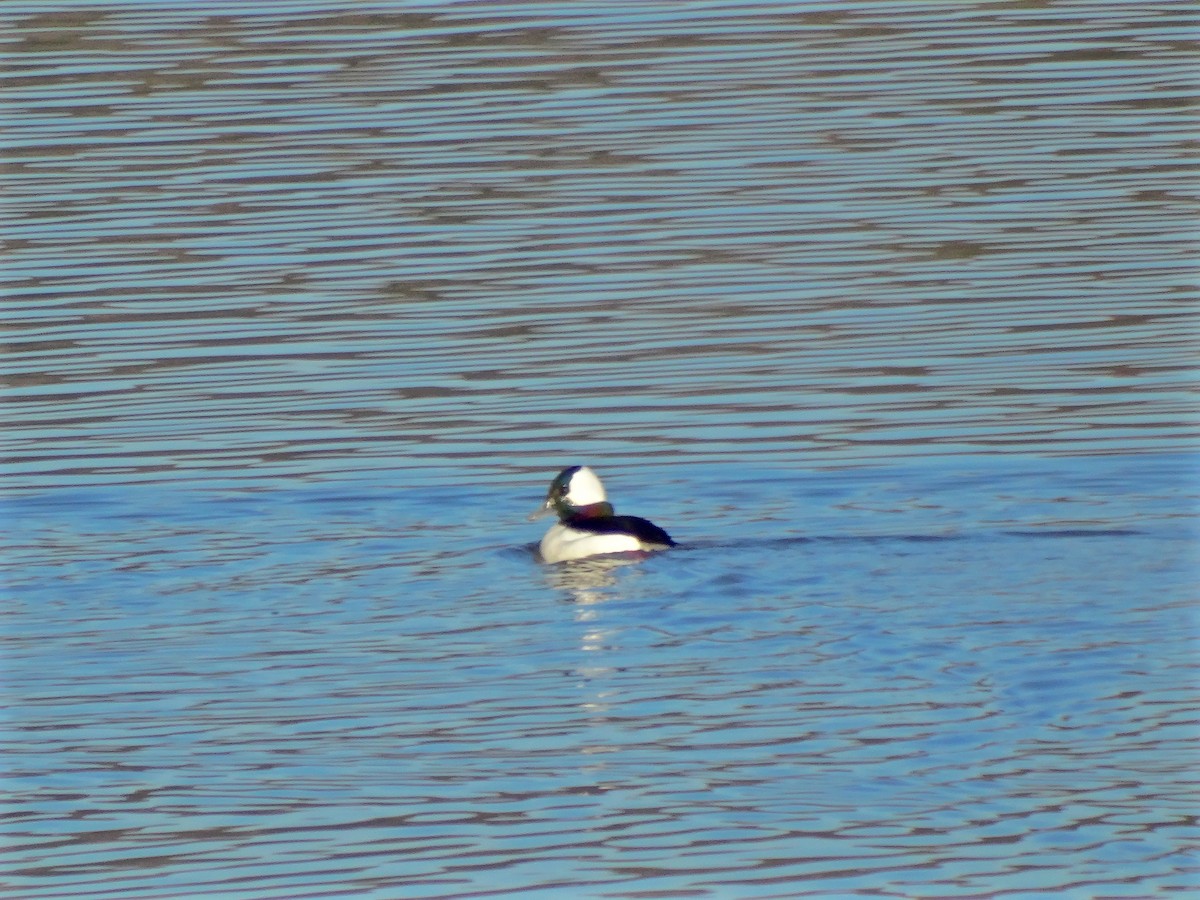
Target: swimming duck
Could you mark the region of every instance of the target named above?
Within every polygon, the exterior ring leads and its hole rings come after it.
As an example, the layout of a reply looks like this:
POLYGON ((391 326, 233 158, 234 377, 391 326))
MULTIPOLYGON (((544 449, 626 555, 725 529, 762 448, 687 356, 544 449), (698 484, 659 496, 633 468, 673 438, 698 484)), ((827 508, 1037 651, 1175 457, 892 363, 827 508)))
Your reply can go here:
POLYGON ((614 514, 601 482, 593 470, 585 466, 574 466, 563 469, 553 480, 544 504, 528 517, 532 520, 551 512, 555 512, 560 520, 550 528, 539 544, 542 560, 552 563, 606 554, 663 550, 677 543, 663 529, 641 517, 614 514))

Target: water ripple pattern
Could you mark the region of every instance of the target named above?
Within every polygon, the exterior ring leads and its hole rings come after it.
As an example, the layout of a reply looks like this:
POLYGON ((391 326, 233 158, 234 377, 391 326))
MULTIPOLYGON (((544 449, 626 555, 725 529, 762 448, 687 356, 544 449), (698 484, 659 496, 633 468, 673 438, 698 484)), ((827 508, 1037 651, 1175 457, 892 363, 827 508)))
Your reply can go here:
POLYGON ((1196 12, 1191 2, 802 0, 795 2, 534 2, 7 0, 0 9, 0 290, 5 310, 3 540, 0 897, 153 900, 347 898, 1143 898, 1198 893, 1196 801, 1200 553, 1196 394, 1196 12), (681 545, 651 559, 540 566, 531 550, 540 532, 523 521, 561 465, 597 465, 621 511, 654 517, 681 545))
POLYGON ((1181 359, 1195 338, 1193 141, 1190 4, 1054 4, 1043 10, 988 4, 808 3, 699 8, 448 5, 439 11, 384 5, 273 4, 258 12, 211 2, 194 9, 89 3, 74 11, 29 2, 9 4, 5 210, 11 225, 3 270, 16 383, 8 390, 16 477, 220 475, 237 463, 282 474, 496 456, 509 462, 578 451, 736 457, 749 440, 763 457, 825 461, 1010 448, 1082 453, 1137 447, 1180 450, 1195 440, 1194 370, 1181 359))

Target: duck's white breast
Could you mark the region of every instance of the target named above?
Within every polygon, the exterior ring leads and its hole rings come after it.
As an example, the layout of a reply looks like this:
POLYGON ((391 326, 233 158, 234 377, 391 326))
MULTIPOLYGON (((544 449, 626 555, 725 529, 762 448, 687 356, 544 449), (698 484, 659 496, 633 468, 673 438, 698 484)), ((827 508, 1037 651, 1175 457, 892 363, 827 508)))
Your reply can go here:
POLYGON ((561 523, 556 523, 548 531, 540 543, 540 554, 545 562, 557 562, 584 558, 596 555, 626 552, 642 550, 644 545, 633 535, 616 533, 608 534, 601 534, 575 529, 561 523))

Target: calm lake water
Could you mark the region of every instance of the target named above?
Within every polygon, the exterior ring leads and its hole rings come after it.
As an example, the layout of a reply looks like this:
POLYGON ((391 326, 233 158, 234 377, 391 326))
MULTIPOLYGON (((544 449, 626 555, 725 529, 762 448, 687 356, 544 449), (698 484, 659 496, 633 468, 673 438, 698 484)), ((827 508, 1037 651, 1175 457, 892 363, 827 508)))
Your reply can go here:
POLYGON ((407 2, 10 0, 2 6, 2 280, 6 329, 3 657, 3 896, 18 898, 410 898, 1167 897, 1198 891, 1200 456, 1197 452, 1196 10, 1190 2, 407 2), (621 511, 652 516, 681 546, 651 558, 542 566, 532 550, 543 528, 524 521, 561 466, 595 465, 621 511))

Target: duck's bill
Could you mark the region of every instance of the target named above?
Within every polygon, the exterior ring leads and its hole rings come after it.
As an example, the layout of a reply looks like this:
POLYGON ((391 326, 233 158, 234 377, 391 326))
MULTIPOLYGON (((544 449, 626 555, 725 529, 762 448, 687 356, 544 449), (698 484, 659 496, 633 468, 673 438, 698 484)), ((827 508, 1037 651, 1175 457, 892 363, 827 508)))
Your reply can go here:
POLYGON ((533 521, 546 515, 552 511, 552 506, 549 500, 548 500, 528 515, 527 520, 533 521))

